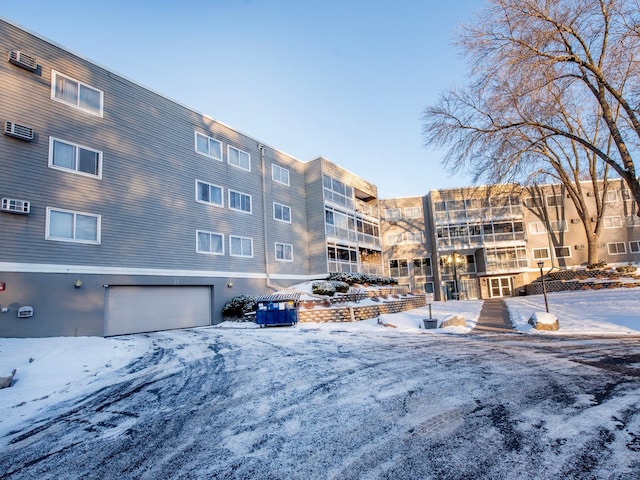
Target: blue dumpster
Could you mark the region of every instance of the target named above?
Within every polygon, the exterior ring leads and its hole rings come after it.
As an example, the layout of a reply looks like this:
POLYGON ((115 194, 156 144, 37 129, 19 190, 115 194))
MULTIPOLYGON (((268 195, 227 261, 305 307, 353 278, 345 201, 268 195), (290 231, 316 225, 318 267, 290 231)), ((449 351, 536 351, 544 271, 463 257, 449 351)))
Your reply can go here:
POLYGON ((298 308, 300 293, 281 293, 260 297, 256 299, 257 306, 256 317, 256 322, 260 327, 273 326, 294 326, 298 321, 298 308))

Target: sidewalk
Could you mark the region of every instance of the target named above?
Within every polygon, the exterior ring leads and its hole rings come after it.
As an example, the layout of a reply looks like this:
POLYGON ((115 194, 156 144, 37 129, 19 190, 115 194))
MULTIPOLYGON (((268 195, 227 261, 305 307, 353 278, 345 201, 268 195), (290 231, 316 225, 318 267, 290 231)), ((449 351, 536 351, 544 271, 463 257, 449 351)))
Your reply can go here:
POLYGON ((470 333, 517 333, 511 323, 508 311, 505 302, 499 298, 497 299, 488 299, 484 301, 476 327, 470 333))

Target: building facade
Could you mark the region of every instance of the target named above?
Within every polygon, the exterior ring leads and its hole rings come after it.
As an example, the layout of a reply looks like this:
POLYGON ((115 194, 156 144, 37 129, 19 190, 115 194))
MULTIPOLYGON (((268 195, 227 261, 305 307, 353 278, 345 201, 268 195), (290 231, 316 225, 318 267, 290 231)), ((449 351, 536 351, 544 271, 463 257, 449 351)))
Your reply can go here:
POLYGON ((305 163, 209 117, 158 94, 6 21, 0 21, 0 49, 8 56, 0 64, 0 119, 5 130, 0 139, 0 246, 0 336, 109 335, 213 324, 222 320, 221 309, 228 299, 239 294, 263 294, 306 280, 326 277, 328 271, 356 269, 375 253, 381 271, 381 247, 378 237, 379 221, 370 205, 376 202, 376 187, 321 157, 305 163))
MULTIPOLYGON (((332 272, 355 272, 392 276, 408 290, 432 293, 436 299, 470 299, 510 296, 539 275, 538 261, 547 268, 572 268, 586 264, 584 229, 562 187, 548 184, 533 192, 514 185, 434 190, 423 196, 380 200, 375 185, 322 157, 303 162, 210 117, 167 98, 9 22, 0 19, 0 47, 8 56, 0 64, 0 120, 4 129, 0 141, 0 336, 111 335, 208 325, 222 321, 222 309, 227 300, 239 294, 263 295, 306 280, 325 278, 332 272)), ((598 252, 601 259, 611 263, 640 262, 640 229, 634 203, 619 180, 608 190, 598 252)))
MULTIPOLYGON (((519 293, 524 286, 540 276, 540 270, 583 268, 588 264, 585 228, 575 206, 561 184, 532 187, 510 185, 434 190, 424 197, 381 200, 384 262, 387 271, 412 290, 434 292, 436 299, 475 299, 511 296, 519 293), (421 258, 427 258, 428 269, 424 272, 415 266, 423 264, 421 258), (424 218, 417 221, 410 217, 424 209, 424 218), (419 234, 424 235, 424 244, 417 243, 419 234)), ((640 262, 640 220, 635 203, 621 179, 608 182, 607 192, 602 199, 602 229, 596 246, 598 259, 612 265, 640 262)), ((595 212, 598 194, 586 181, 583 185, 589 211, 595 212)), ((594 229, 596 218, 589 218, 594 229)))

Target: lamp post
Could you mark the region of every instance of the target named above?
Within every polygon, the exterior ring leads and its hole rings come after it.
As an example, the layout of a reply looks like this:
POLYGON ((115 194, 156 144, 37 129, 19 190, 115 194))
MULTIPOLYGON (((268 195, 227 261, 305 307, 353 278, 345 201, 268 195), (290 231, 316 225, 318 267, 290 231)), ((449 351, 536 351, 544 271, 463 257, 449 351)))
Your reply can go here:
POLYGON ((545 304, 546 312, 549 313, 549 310, 547 296, 545 280, 543 272, 544 261, 538 261, 537 263, 540 269, 541 280, 542 280, 543 293, 545 304))

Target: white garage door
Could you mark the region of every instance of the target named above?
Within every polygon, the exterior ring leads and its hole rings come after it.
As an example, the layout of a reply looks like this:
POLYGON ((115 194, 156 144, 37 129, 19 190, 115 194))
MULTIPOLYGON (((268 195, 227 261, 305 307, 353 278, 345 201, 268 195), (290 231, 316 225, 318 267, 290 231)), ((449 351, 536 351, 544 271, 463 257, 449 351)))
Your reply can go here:
POLYGON ((201 326, 210 325, 211 288, 207 286, 114 286, 107 289, 105 311, 105 335, 107 336, 201 326))

